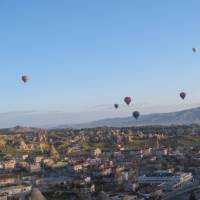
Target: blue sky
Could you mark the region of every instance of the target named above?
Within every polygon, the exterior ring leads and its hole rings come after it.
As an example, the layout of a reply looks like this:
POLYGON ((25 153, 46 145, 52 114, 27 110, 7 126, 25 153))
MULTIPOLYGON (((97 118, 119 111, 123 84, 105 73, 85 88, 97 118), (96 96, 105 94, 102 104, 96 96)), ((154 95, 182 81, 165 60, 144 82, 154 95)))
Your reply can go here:
POLYGON ((141 0, 103 0, 99 1, 89 0, 42 0, 27 1, 23 0, 14 1, 10 0, 0 0, 0 100, 0 127, 12 126, 17 124, 26 125, 43 125, 55 123, 76 123, 110 117, 127 116, 135 109, 139 110, 143 113, 158 112, 163 112, 182 109, 199 105, 200 99, 199 87, 200 83, 200 52, 193 54, 191 50, 194 47, 200 48, 200 28, 199 24, 200 16, 199 8, 200 4, 199 0, 170 0, 166 1, 154 0, 149 1, 141 0), (112 107, 114 103, 123 104, 123 96, 131 95, 135 102, 129 109, 122 105, 117 114, 112 107), (183 90, 189 94, 185 102, 180 101, 178 94, 183 90), (30 78, 29 84, 23 84, 20 79, 22 74, 28 74, 30 78))

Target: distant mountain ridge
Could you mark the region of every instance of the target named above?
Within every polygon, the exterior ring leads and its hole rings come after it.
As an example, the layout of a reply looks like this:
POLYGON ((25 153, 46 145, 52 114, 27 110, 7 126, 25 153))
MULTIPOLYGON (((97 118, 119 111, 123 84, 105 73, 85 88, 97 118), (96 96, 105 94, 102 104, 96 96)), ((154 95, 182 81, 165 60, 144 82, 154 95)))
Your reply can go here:
POLYGON ((45 129, 35 128, 29 127, 15 126, 17 127, 10 128, 0 129, 0 134, 13 134, 24 133, 33 132, 31 133, 36 133, 42 130, 46 130, 45 129))
MULTIPOLYGON (((198 108, 194 108, 175 112, 165 113, 156 113, 152 114, 142 115, 140 117, 137 121, 132 117, 116 118, 106 119, 90 122, 89 123, 77 124, 71 126, 73 128, 79 128, 77 129, 84 128, 92 128, 105 126, 112 127, 123 127, 138 126, 159 125, 180 125, 199 124, 200 126, 200 107, 196 107, 198 108)), ((69 127, 69 126, 60 126, 60 128, 69 127)))
POLYGON ((175 112, 165 113, 156 113, 144 115, 141 115, 139 119, 136 122, 135 118, 131 117, 127 117, 115 118, 105 119, 94 121, 87 123, 78 124, 70 125, 69 124, 57 126, 50 126, 52 127, 47 129, 39 128, 25 127, 17 126, 13 128, 1 129, 0 130, 0 134, 10 134, 25 133, 30 132, 35 133, 39 131, 40 131, 44 132, 45 130, 52 129, 78 129, 85 128, 108 127, 121 127, 142 126, 154 126, 159 125, 163 126, 178 125, 188 125, 195 124, 200 125, 200 107, 196 107, 198 108, 194 108, 175 112))

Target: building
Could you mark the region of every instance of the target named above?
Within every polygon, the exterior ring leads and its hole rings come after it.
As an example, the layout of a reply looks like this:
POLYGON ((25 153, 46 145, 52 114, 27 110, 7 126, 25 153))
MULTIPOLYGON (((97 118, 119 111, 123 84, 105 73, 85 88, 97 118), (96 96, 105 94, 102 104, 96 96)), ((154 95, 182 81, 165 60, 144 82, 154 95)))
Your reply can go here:
POLYGON ((59 159, 60 157, 59 153, 58 152, 54 146, 55 145, 51 145, 50 152, 51 157, 55 159, 59 159))
POLYGON ((51 168, 63 168, 67 166, 69 164, 66 162, 58 161, 60 162, 57 162, 51 165, 51 168))
POLYGON ((158 187, 148 186, 146 187, 145 187, 140 190, 139 190, 138 194, 145 198, 146 199, 160 197, 162 197, 163 193, 162 194, 162 189, 158 187))
POLYGON ((158 156, 166 156, 168 153, 168 149, 164 148, 160 148, 162 149, 156 149, 155 153, 157 157, 158 156))
POLYGON ((0 200, 8 200, 7 196, 0 196, 0 200))
POLYGON ((17 179, 13 177, 7 177, 3 178, 4 177, 0 178, 0 187, 2 187, 8 185, 12 185, 17 183, 17 179))
POLYGON ((40 164, 30 164, 28 168, 28 170, 30 173, 34 173, 42 171, 41 170, 40 164))
POLYGON ((15 185, 7 187, 0 188, 0 196, 3 197, 12 197, 16 195, 27 194, 29 194, 31 191, 32 187, 30 185, 24 184, 22 185, 15 185))
POLYGON ((30 195, 31 199, 32 200, 46 200, 46 199, 42 194, 39 189, 35 188, 33 188, 30 195))
POLYGON ((24 169, 28 168, 29 165, 28 162, 22 161, 23 162, 18 162, 17 164, 17 168, 18 167, 22 169, 24 169))
POLYGON ((42 162, 42 165, 48 168, 51 168, 54 164, 55 163, 53 159, 47 158, 48 159, 44 159, 42 162))
POLYGON ((155 171, 155 172, 145 175, 139 177, 138 180, 140 184, 160 184, 168 182, 175 183, 185 183, 191 181, 193 178, 192 173, 179 173, 173 174, 172 172, 168 171, 155 171))
POLYGON ((2 162, 3 168, 6 169, 14 169, 16 165, 16 161, 12 159, 10 160, 6 160, 2 162))
POLYGON ((101 149, 100 148, 96 148, 93 153, 92 155, 96 157, 99 157, 102 153, 101 149))
POLYGON ((29 156, 25 154, 26 155, 22 155, 22 160, 24 160, 28 159, 29 156))
POLYGON ((36 156, 35 159, 35 163, 41 163, 42 159, 43 161, 43 156, 36 156))
POLYGON ((82 170, 83 168, 81 164, 76 164, 78 165, 74 165, 73 169, 74 167, 74 171, 78 172, 82 170))

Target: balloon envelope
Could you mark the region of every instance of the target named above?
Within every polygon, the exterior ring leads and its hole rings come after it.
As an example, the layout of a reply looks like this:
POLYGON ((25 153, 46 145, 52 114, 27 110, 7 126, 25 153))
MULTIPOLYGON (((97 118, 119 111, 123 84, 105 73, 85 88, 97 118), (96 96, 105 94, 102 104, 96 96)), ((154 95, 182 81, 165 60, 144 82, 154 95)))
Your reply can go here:
POLYGON ((125 96, 124 101, 127 105, 130 105, 131 101, 131 97, 126 97, 125 96))
POLYGON ((133 117, 137 120, 138 119, 140 115, 139 111, 134 111, 133 113, 133 117))
POLYGON ((186 93, 185 92, 181 92, 180 95, 180 97, 184 100, 186 96, 186 93))
POLYGON ((192 48, 192 50, 195 54, 197 52, 197 48, 192 48))
POLYGON ((114 106, 117 110, 119 108, 119 104, 114 104, 114 106))
POLYGON ((27 75, 23 75, 22 78, 22 80, 25 84, 29 79, 29 77, 27 75))

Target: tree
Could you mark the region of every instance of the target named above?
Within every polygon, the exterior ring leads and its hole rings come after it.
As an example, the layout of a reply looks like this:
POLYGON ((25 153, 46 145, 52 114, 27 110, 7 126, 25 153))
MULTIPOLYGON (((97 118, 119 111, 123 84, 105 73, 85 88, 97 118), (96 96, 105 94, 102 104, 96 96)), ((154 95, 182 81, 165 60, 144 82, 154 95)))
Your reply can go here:
POLYGON ((190 196, 189 200, 197 200, 196 196, 195 195, 193 191, 190 196))

